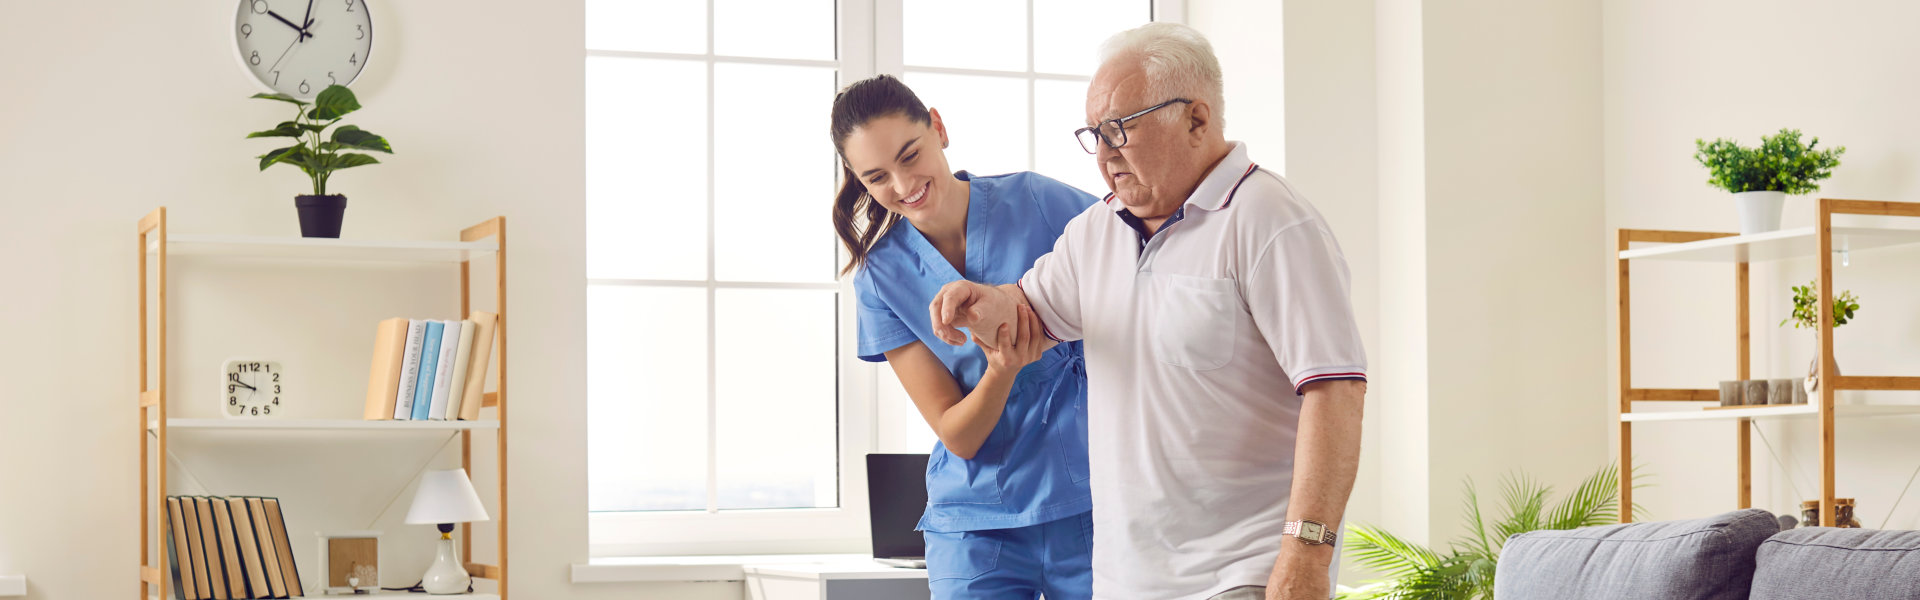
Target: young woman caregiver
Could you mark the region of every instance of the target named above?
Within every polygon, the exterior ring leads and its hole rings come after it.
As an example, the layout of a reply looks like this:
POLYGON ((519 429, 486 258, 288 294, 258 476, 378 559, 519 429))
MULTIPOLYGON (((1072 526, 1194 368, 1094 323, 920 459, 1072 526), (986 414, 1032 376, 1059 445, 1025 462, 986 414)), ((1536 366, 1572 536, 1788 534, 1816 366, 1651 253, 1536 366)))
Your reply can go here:
POLYGON ((836 96, 831 115, 831 135, 843 162, 843 185, 833 205, 834 226, 852 258, 846 269, 856 271, 858 353, 864 361, 887 361, 939 440, 930 454, 927 476, 928 506, 917 528, 924 532, 929 583, 935 600, 1029 598, 1043 593, 1048 600, 1091 599, 1092 502, 1088 485, 1084 364, 1079 343, 1052 345, 1035 316, 1023 310, 1017 321, 959 347, 940 342, 931 330, 928 306, 943 285, 963 278, 990 284, 1014 283, 1052 246, 1069 220, 1099 201, 1084 191, 1031 172, 983 177, 950 171, 943 151, 950 137, 938 111, 927 109, 911 90, 893 77, 883 75, 849 85, 836 96))

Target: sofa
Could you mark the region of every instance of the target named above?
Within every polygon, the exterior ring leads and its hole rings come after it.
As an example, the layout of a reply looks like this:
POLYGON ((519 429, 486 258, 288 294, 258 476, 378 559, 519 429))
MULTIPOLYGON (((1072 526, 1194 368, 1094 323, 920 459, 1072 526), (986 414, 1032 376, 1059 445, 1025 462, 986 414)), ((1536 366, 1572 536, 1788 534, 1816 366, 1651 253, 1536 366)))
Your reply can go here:
POLYGON ((1504 545, 1495 578, 1495 597, 1504 600, 1650 599, 1671 600, 1783 600, 1787 599, 1920 600, 1920 531, 1890 531, 1809 527, 1781 531, 1775 515, 1752 508, 1697 520, 1625 524, 1558 531, 1535 531, 1514 536, 1504 545))

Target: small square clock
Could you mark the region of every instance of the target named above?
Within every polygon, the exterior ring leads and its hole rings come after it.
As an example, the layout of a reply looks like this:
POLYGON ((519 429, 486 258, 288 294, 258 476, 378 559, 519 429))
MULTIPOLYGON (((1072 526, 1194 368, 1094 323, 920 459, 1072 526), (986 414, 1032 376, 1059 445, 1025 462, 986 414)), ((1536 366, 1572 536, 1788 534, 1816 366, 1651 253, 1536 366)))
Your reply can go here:
POLYGON ((284 380, 284 370, 278 361, 249 359, 228 359, 223 366, 223 383, 224 391, 221 397, 221 414, 228 418, 268 418, 281 416, 283 409, 282 400, 288 381, 284 380))

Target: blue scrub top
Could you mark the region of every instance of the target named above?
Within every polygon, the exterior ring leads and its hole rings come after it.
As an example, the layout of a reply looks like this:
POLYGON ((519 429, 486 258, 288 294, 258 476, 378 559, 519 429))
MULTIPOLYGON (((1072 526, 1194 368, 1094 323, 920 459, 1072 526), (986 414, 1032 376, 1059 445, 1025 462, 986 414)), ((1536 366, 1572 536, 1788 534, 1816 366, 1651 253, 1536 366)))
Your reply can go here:
MULTIPOLYGON (((964 274, 958 272, 918 230, 903 220, 877 240, 855 277, 859 357, 872 363, 886 360, 883 353, 919 340, 950 370, 963 394, 972 392, 984 373, 988 360, 972 340, 961 346, 948 345, 933 334, 927 307, 944 284, 963 279, 994 285, 1016 283, 1041 255, 1051 251, 1068 221, 1100 200, 1084 191, 1032 172, 973 177, 964 171, 955 174, 970 185, 964 274)), ((1001 417, 973 460, 960 459, 937 441, 930 455, 927 475, 928 507, 917 528, 942 533, 1023 527, 1088 512, 1093 507, 1088 485, 1085 370, 1080 342, 1057 345, 1017 375, 1001 417)))

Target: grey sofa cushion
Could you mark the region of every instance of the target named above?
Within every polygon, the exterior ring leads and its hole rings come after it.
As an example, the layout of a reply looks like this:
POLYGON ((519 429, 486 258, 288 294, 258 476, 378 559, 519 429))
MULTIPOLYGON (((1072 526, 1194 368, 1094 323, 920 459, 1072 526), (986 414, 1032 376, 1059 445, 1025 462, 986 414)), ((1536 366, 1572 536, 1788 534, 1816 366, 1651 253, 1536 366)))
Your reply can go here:
POLYGON ((1780 530, 1774 516, 1764 510, 1750 509, 1697 520, 1612 525, 1564 531, 1537 531, 1514 536, 1504 545, 1496 574, 1495 596, 1501 600, 1562 600, 1640 598, 1670 600, 1746 600, 1754 571, 1756 550, 1762 542, 1780 530))
POLYGON ((1782 532, 1765 541, 1759 548, 1751 599, 1756 600, 1819 598, 1845 598, 1851 600, 1911 600, 1920 597, 1920 531, 1887 531, 1856 529, 1803 528, 1782 532))

